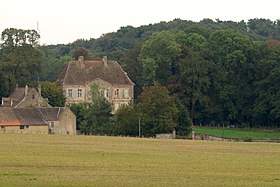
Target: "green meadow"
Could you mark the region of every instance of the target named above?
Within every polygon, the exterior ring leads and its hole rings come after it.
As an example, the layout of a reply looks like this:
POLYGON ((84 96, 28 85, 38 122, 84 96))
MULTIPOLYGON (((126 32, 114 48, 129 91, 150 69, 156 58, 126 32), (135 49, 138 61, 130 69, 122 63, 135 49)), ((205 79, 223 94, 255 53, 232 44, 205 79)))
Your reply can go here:
POLYGON ((280 144, 276 143, 230 142, 216 142, 185 140, 163 140, 148 138, 109 137, 95 136, 72 136, 54 135, 0 134, 0 186, 280 186, 280 144))
POLYGON ((252 129, 224 128, 219 128, 203 127, 199 127, 197 126, 193 128, 196 133, 200 133, 218 136, 229 138, 242 138, 261 139, 280 139, 280 131, 275 129, 276 130, 270 130, 256 129, 252 129))

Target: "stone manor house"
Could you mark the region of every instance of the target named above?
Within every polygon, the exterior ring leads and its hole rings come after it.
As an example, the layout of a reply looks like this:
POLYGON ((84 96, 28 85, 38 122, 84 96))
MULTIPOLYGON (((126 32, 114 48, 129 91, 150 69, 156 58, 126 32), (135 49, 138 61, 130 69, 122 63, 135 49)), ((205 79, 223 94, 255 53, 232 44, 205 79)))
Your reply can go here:
POLYGON ((66 66, 64 70, 57 79, 56 84, 62 88, 64 93, 66 97, 66 105, 70 105, 73 103, 91 102, 90 89, 91 84, 98 84, 100 89, 100 93, 112 103, 113 109, 112 113, 114 114, 122 105, 128 105, 132 100, 134 96, 133 93, 134 84, 129 78, 126 73, 116 61, 109 61, 105 55, 100 61, 90 61, 84 60, 84 57, 80 56, 77 61, 72 61, 66 66))

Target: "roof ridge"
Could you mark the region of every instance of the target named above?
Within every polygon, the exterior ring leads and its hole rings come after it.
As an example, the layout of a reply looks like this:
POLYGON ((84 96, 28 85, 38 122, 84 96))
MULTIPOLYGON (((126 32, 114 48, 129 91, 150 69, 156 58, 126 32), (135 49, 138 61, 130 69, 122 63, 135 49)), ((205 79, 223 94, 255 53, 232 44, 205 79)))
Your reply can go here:
POLYGON ((104 64, 102 64, 102 60, 98 60, 94 61, 84 61, 85 68, 80 68, 80 66, 77 66, 79 62, 80 61, 72 61, 70 62, 62 73, 57 82, 61 85, 82 85, 97 78, 99 78, 113 85, 134 85, 134 84, 130 79, 126 73, 118 62, 114 60, 110 61, 108 61, 108 66, 104 66, 104 64))
POLYGON ((65 79, 68 75, 68 72, 71 62, 67 64, 65 75, 63 79, 62 84, 64 84, 65 79))
POLYGON ((24 96, 20 102, 16 105, 14 107, 16 108, 17 107, 25 100, 26 96, 24 96))
POLYGON ((57 114, 57 118, 59 118, 60 111, 60 107, 59 106, 57 114))

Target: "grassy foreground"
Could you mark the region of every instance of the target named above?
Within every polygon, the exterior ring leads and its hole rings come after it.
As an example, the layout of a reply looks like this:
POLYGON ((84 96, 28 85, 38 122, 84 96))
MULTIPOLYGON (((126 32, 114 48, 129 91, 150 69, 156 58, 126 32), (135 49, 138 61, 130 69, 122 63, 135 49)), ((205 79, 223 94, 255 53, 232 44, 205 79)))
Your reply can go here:
POLYGON ((0 134, 0 186, 280 186, 280 144, 274 143, 247 143, 215 142, 184 140, 167 140, 132 138, 110 137, 78 136, 46 135, 28 135, 0 134))
POLYGON ((219 128, 199 127, 195 126, 197 127, 194 127, 194 131, 197 133, 201 133, 206 134, 218 136, 229 138, 243 138, 262 139, 280 139, 280 131, 267 130, 247 129, 243 129, 219 128))

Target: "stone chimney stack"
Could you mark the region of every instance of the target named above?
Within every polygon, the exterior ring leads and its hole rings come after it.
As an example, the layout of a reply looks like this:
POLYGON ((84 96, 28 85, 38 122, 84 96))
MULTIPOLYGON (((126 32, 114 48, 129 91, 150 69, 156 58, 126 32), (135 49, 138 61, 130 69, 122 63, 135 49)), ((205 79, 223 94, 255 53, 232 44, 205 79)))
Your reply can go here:
POLYGON ((78 59, 79 62, 82 63, 84 62, 84 56, 79 56, 78 59))
POLYGON ((80 67, 83 68, 85 67, 84 62, 84 56, 79 56, 78 59, 79 64, 80 62, 80 67))
POLYGON ((106 68, 108 65, 108 61, 107 56, 103 56, 102 59, 103 64, 106 68))
POLYGON ((41 85, 39 83, 38 88, 38 92, 41 97, 41 85))
POLYGON ((25 88, 25 97, 28 93, 28 85, 26 85, 25 88))

